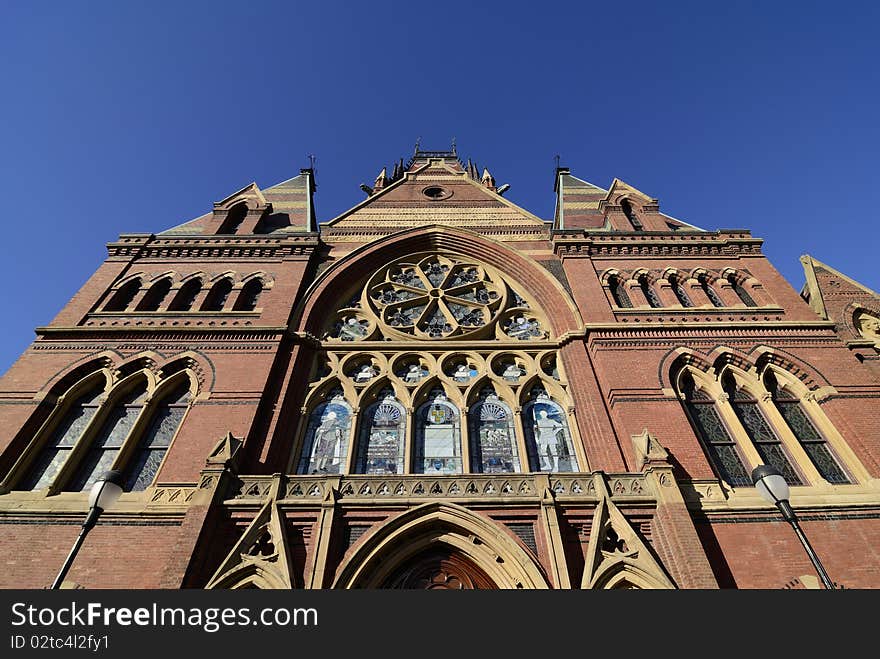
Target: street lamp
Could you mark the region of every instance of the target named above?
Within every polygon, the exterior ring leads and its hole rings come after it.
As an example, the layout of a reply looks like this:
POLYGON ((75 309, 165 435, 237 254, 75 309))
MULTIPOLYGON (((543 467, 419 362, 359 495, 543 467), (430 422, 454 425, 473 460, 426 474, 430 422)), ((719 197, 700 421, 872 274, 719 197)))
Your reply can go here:
POLYGON ((784 519, 790 523, 819 575, 826 589, 835 589, 833 584, 799 525, 797 517, 792 508, 789 501, 789 486, 780 472, 774 467, 770 465, 760 465, 752 471, 751 478, 758 491, 765 500, 776 505, 782 514, 784 519))
POLYGON ((89 499, 89 511, 78 536, 60 571, 50 589, 58 589, 72 564, 89 531, 95 526, 100 515, 119 498, 122 492, 122 473, 118 471, 108 471, 91 487, 89 499))

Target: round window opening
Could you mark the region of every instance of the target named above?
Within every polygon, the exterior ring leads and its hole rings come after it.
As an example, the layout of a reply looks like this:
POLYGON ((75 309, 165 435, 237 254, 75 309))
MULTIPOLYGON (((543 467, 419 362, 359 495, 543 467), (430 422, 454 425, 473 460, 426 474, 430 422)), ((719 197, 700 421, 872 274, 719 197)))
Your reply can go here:
POLYGON ((451 192, 444 188, 439 186, 429 186, 422 191, 423 194, 430 199, 435 200, 440 200, 445 199, 451 196, 451 192))

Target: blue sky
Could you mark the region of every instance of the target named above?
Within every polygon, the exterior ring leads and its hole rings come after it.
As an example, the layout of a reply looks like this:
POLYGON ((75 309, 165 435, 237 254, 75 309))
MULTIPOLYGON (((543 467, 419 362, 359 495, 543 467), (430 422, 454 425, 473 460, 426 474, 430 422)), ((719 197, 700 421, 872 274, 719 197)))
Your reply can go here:
POLYGON ((327 220, 364 198, 358 184, 371 182, 381 167, 409 154, 418 136, 424 148, 446 148, 454 135, 460 154, 490 168, 499 183, 512 184, 506 197, 545 218, 552 216, 554 154, 579 177, 605 187, 616 176, 660 200, 662 211, 706 229, 747 227, 766 240, 765 252, 796 289, 804 282, 798 257, 807 252, 878 291, 877 246, 880 56, 876 31, 880 10, 878 3, 700 2, 446 3, 222 2, 34 2, 6 2, 0 33, 0 71, 4 92, 0 112, 0 190, 4 199, 0 300, 6 339, 0 347, 0 372, 4 372, 34 338, 33 328, 48 323, 106 257, 105 244, 124 232, 157 232, 209 211, 214 202, 254 180, 265 187, 295 175, 316 154, 318 218, 327 220))

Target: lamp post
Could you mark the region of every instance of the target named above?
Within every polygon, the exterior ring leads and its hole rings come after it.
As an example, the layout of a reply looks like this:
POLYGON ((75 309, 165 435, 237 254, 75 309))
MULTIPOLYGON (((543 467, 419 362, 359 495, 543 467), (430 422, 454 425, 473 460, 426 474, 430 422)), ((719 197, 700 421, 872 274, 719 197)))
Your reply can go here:
POLYGON ((108 471, 91 487, 89 499, 89 511, 85 520, 82 525, 81 530, 60 571, 50 589, 59 589, 89 531, 95 526, 100 515, 119 498, 122 492, 122 473, 118 471, 108 471))
POLYGON ((797 517, 792 508, 789 501, 789 486, 780 472, 774 467, 770 465, 762 465, 757 467, 752 471, 751 478, 761 496, 769 502, 775 504, 782 514, 784 519, 790 523, 814 566, 826 589, 834 589, 835 587, 799 525, 797 517))

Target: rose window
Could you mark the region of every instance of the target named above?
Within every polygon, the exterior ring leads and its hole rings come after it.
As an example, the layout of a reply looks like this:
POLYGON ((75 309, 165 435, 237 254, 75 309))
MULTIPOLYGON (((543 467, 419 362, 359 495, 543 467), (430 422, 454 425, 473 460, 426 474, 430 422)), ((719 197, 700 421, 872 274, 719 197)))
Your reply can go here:
POLYGON ((541 311, 533 310, 528 301, 492 267, 449 255, 421 254, 403 258, 379 270, 366 283, 360 294, 339 309, 325 338, 347 341, 387 339, 512 338, 520 340, 534 340, 548 337, 541 311))
POLYGON ((459 261, 443 256, 432 255, 418 261, 397 263, 376 274, 368 284, 367 291, 370 302, 383 322, 395 330, 422 338, 441 338, 469 333, 486 326, 503 307, 506 297, 506 289, 500 278, 483 266, 459 261))

